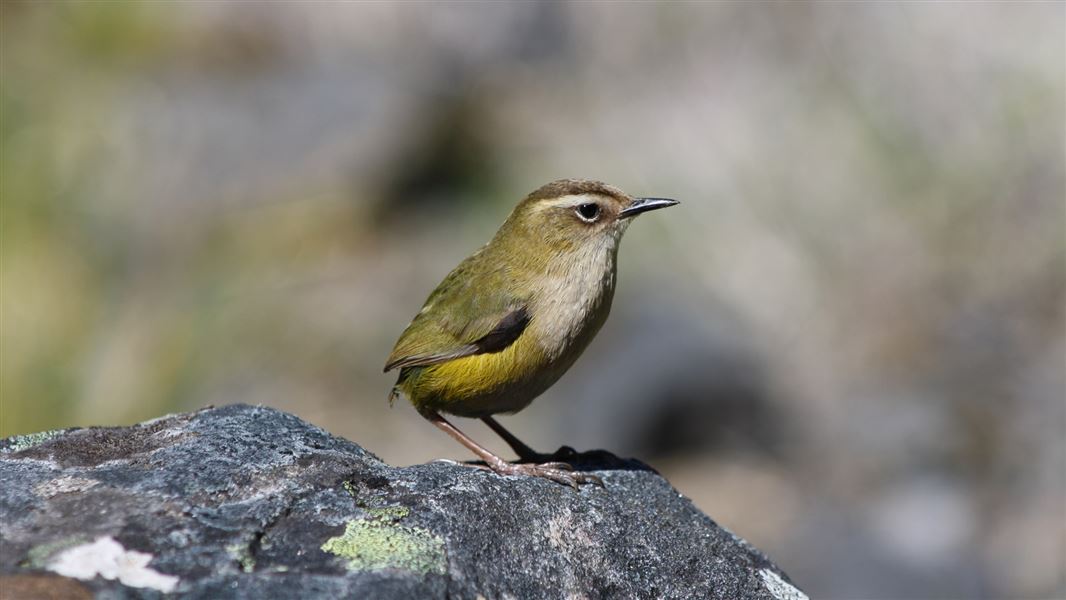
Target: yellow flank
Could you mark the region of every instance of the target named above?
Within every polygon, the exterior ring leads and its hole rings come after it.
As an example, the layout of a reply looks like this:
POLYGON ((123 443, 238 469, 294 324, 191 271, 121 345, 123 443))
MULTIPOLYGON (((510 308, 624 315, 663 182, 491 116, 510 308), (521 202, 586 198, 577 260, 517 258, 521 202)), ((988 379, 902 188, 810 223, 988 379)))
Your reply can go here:
POLYGON ((473 355, 431 366, 405 369, 398 386, 416 407, 442 411, 462 416, 478 417, 503 412, 514 412, 524 407, 562 375, 548 364, 547 357, 529 330, 512 344, 500 352, 473 355))

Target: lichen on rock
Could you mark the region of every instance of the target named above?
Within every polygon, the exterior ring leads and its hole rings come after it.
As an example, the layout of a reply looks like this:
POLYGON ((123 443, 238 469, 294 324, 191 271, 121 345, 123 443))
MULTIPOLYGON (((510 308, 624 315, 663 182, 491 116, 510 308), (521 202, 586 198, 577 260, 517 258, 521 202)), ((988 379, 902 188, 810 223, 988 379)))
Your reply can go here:
POLYGON ((48 561, 46 568, 60 575, 82 580, 90 580, 98 576, 108 580, 117 580, 125 586, 137 588, 149 588, 164 592, 171 592, 178 583, 179 578, 161 573, 147 566, 153 557, 149 554, 125 549, 123 546, 110 537, 101 537, 93 542, 68 548, 58 553, 48 561))
POLYGON ((4 439, 0 446, 0 453, 14 453, 26 450, 59 436, 66 432, 67 430, 60 429, 14 436, 4 439))
POLYGON ((365 519, 356 519, 347 522, 343 533, 339 536, 330 538, 321 546, 322 550, 347 559, 349 570, 399 569, 421 574, 445 572, 445 546, 442 538, 423 528, 402 526, 386 518, 372 517, 365 519))

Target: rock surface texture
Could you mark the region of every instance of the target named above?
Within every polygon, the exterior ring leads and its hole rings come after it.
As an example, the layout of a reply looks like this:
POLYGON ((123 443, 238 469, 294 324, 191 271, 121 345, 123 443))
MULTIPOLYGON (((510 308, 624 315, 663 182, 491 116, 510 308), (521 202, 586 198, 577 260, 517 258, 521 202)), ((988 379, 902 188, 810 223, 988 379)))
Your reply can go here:
POLYGON ((333 436, 286 413, 262 407, 233 405, 166 417, 130 427, 71 430, 10 438, 0 442, 0 594, 3 598, 153 598, 171 595, 192 598, 694 598, 800 600, 806 598, 768 558, 708 518, 647 466, 599 452, 579 455, 573 463, 602 477, 607 487, 583 486, 579 491, 544 480, 511 477, 441 462, 396 469, 355 444, 333 436))

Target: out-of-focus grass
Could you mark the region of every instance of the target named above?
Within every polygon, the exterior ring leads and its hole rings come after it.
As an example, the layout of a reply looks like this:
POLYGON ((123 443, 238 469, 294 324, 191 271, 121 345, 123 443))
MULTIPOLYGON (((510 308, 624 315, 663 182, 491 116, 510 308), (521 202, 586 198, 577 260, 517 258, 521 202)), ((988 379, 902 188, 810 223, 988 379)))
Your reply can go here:
POLYGON ((0 431, 3 435, 57 426, 68 420, 80 395, 87 346, 91 348, 97 316, 107 308, 110 281, 121 276, 123 257, 93 228, 119 226, 121 217, 93 210, 94 172, 102 157, 99 145, 108 138, 98 118, 111 90, 120 77, 157 57, 166 43, 164 20, 149 3, 124 6, 120 3, 6 3, 2 5, 3 84, 0 88, 0 177, 3 200, 3 218, 0 222, 3 252, 0 258, 3 274, 3 356, 0 372, 3 381, 4 409, 0 431))

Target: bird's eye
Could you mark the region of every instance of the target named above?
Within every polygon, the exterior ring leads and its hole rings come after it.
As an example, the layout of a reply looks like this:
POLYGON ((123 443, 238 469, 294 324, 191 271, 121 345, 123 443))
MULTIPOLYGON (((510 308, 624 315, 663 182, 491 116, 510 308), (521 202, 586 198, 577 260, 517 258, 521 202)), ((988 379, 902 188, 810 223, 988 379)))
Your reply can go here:
POLYGON ((600 214, 600 206, 595 203, 585 203, 578 206, 576 210, 577 215, 584 221, 590 223, 596 220, 600 214))

